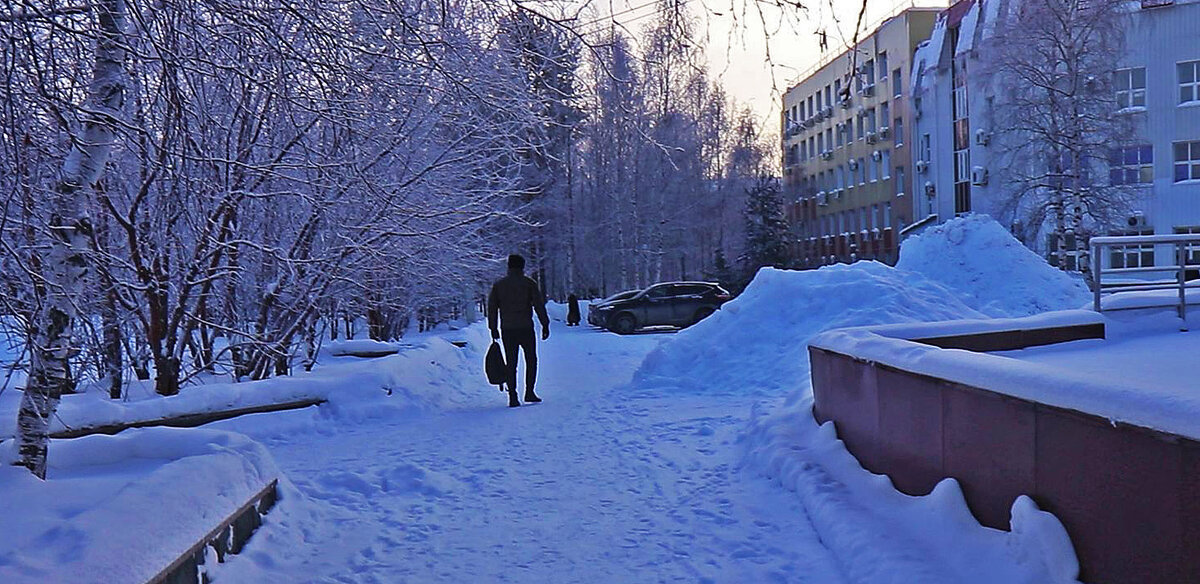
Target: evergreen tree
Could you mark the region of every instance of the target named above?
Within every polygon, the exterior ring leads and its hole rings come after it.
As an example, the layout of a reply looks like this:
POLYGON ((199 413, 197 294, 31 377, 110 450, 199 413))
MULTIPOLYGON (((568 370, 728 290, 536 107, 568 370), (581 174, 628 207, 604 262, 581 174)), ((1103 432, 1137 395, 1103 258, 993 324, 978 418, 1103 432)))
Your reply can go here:
POLYGON ((746 192, 745 224, 746 242, 743 258, 748 280, 760 268, 765 266, 783 267, 786 256, 787 225, 783 215, 783 208, 778 180, 772 176, 760 175, 755 182, 746 192))

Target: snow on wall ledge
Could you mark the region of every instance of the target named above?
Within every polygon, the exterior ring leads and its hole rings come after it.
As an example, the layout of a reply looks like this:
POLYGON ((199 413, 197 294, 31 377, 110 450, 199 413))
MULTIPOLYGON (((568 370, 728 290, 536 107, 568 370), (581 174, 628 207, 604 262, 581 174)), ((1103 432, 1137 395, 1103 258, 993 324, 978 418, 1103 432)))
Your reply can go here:
POLYGON ((151 428, 126 431, 117 436, 93 436, 52 443, 48 481, 39 481, 23 468, 8 466, 12 440, 0 446, 5 452, 0 461, 0 517, 4 517, 5 537, 0 539, 0 581, 7 583, 40 582, 106 583, 147 581, 279 475, 271 456, 261 445, 240 434, 202 429, 151 428))
POLYGON ((910 325, 851 328, 826 332, 814 338, 810 346, 877 363, 912 373, 938 378, 1046 405, 1075 410, 1120 422, 1200 440, 1200 395, 1182 392, 1148 394, 1144 389, 1115 380, 1102 381, 1067 369, 991 354, 955 349, 943 349, 908 339, 1013 330, 1096 324, 1106 322, 1102 316, 1088 311, 1064 311, 1027 318, 979 322, 946 322, 914 327, 910 325))

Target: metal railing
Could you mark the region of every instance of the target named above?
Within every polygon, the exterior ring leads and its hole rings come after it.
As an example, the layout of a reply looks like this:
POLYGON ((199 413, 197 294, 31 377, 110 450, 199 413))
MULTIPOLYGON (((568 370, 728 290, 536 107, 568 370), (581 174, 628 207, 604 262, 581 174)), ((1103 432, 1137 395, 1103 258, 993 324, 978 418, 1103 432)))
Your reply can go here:
MULTIPOLYGON (((1102 296, 1106 293, 1165 290, 1177 290, 1177 315, 1186 322, 1187 304, 1187 290, 1200 288, 1200 280, 1188 282, 1188 271, 1200 270, 1200 265, 1188 261, 1194 255, 1200 259, 1200 234, 1168 234, 1162 235, 1109 236, 1094 237, 1090 240, 1092 267, 1092 285, 1094 297, 1094 311, 1103 312, 1102 296), (1156 264, 1160 247, 1171 247, 1173 263, 1157 265, 1138 265, 1130 267, 1103 267, 1106 254, 1118 250, 1123 254, 1136 253, 1138 257, 1148 252, 1155 256, 1156 264), (1105 276, 1119 278, 1122 274, 1133 277, 1106 281, 1105 276)), ((1120 310, 1118 306, 1108 310, 1120 310)))

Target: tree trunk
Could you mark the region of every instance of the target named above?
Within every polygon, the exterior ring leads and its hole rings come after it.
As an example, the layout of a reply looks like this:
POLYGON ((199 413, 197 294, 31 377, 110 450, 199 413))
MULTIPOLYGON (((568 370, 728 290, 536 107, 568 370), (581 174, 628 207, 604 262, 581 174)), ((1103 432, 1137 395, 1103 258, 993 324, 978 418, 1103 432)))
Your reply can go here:
POLYGON ((123 0, 101 0, 93 5, 98 10, 99 34, 97 38, 96 55, 82 135, 74 144, 63 164, 63 179, 56 190, 49 223, 52 233, 45 275, 48 283, 43 303, 33 327, 30 373, 18 414, 16 442, 19 456, 14 464, 25 467, 42 480, 46 475, 49 421, 53 417, 62 393, 69 383, 69 360, 72 350, 72 328, 78 298, 82 295, 88 268, 86 253, 92 229, 88 215, 87 189, 100 179, 116 139, 114 119, 122 109, 124 98, 123 66, 125 58, 123 34, 125 5, 123 0))
POLYGON ((105 300, 102 306, 103 356, 105 375, 108 379, 109 389, 109 395, 111 399, 120 399, 123 385, 123 363, 122 334, 118 317, 118 311, 117 292, 110 281, 106 286, 105 300))

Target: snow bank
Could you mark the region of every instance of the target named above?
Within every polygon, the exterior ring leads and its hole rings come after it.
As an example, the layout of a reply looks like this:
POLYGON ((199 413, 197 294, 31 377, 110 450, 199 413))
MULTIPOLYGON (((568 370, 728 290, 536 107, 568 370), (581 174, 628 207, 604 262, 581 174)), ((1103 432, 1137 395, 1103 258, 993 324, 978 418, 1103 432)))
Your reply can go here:
POLYGON ((1051 266, 1017 240, 1001 225, 986 215, 968 215, 933 227, 903 242, 897 268, 918 273, 957 292, 968 305, 991 317, 1018 317, 1049 311, 1080 308, 1091 301, 1091 293, 1083 280, 1051 266))
MULTIPOLYGON (((254 382, 197 384, 184 387, 177 396, 156 397, 135 401, 110 400, 103 392, 90 392, 65 396, 51 425, 52 432, 70 428, 95 426, 314 399, 328 400, 321 410, 321 416, 348 421, 476 406, 493 402, 497 391, 488 385, 483 373, 483 355, 490 341, 485 325, 479 323, 446 335, 430 335, 405 343, 380 345, 402 348, 399 354, 368 360, 352 357, 327 357, 312 371, 254 382), (467 344, 463 348, 453 345, 448 338, 467 344)), ((19 392, 13 391, 0 409, 0 437, 14 434, 19 392)))
POLYGON ((945 479, 927 496, 913 497, 895 490, 888 478, 865 471, 837 437, 833 422, 818 426, 811 417, 812 399, 807 383, 782 407, 768 415, 757 412, 742 440, 748 465, 798 494, 817 532, 845 569, 848 582, 920 582, 924 584, 968 582, 979 584, 1056 584, 1076 582, 1079 566, 1066 530, 1054 516, 1038 509, 1033 500, 1020 496, 1012 506, 1011 533, 983 527, 971 515, 957 480, 945 479))
POLYGON ((1078 570, 1071 544, 1059 522, 1023 498, 1014 503, 1011 533, 984 528, 972 517, 956 481, 948 478, 926 497, 910 497, 895 490, 888 479, 865 471, 838 440, 832 424, 818 426, 813 418, 807 344, 821 332, 848 327, 1028 315, 1054 309, 1079 308, 1091 298, 1086 288, 1020 245, 994 221, 982 216, 954 220, 904 244, 898 268, 867 261, 806 271, 760 270, 745 292, 708 319, 682 332, 650 354, 636 374, 634 386, 645 391, 761 395, 791 394, 768 416, 759 412, 742 438, 746 464, 798 493, 822 539, 838 557, 850 582, 936 582, 1055 583, 1074 581, 1078 570))
POLYGON ((905 272, 877 262, 860 262, 850 265, 835 265, 805 272, 762 268, 744 292, 710 317, 681 332, 649 355, 635 376, 635 384, 639 389, 708 393, 777 394, 794 388, 808 376, 807 341, 819 332, 835 328, 887 323, 984 317, 959 300, 952 291, 913 272, 905 272))
POLYGON ((41 482, 23 468, 10 466, 12 441, 5 442, 0 469, 0 517, 4 517, 4 537, 0 539, 0 580, 7 583, 62 582, 85 583, 145 582, 280 474, 264 447, 240 434, 200 429, 153 428, 127 431, 117 436, 96 436, 52 442, 47 481, 41 482))
POLYGON ((971 215, 936 226, 904 243, 897 268, 866 261, 805 271, 760 270, 745 292, 706 320, 682 332, 648 357, 634 378, 640 386, 657 391, 726 392, 753 394, 779 394, 796 387, 808 374, 807 343, 817 334, 830 329, 881 324, 979 318, 1026 316, 1052 310, 1076 309, 1090 302, 1091 294, 1082 282, 1049 265, 1014 239, 1005 229, 986 215, 971 215))

